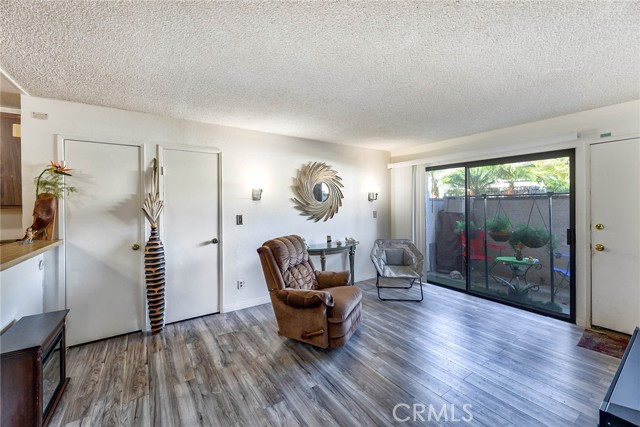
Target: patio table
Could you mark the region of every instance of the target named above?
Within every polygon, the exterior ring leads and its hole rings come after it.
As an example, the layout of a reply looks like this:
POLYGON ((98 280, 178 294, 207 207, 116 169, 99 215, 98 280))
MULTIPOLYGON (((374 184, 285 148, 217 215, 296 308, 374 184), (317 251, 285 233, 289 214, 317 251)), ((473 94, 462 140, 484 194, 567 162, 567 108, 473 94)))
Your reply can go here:
POLYGON ((539 284, 529 283, 527 280, 527 274, 531 268, 538 270, 542 269, 542 265, 537 258, 525 258, 519 260, 512 256, 500 256, 495 258, 495 262, 490 268, 489 273, 493 279, 502 284, 519 293, 523 293, 529 290, 537 291, 539 288, 539 284), (493 268, 499 263, 508 266, 512 275, 509 280, 500 277, 493 274, 493 268))
POLYGON ((350 242, 340 245, 329 244, 309 245, 307 249, 309 255, 319 255, 321 262, 321 270, 325 272, 326 262, 326 255, 334 254, 348 251, 349 256, 350 274, 350 284, 354 286, 354 263, 356 246, 360 243, 356 241, 357 242, 350 242))

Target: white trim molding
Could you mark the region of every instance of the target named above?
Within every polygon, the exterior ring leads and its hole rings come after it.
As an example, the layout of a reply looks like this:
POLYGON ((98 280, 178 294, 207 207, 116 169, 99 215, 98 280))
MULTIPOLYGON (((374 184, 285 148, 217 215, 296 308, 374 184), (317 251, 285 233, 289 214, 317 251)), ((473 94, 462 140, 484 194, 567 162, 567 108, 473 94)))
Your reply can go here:
POLYGON ((502 157, 514 156, 561 149, 566 148, 573 148, 575 143, 578 139, 578 131, 534 140, 522 142, 514 142, 513 144, 488 146, 472 149, 465 149, 465 146, 473 147, 478 145, 476 143, 467 141, 444 144, 446 142, 430 144, 421 158, 397 162, 391 162, 388 167, 393 168, 417 165, 432 166, 437 166, 445 164, 458 163, 491 159, 502 157), (441 151, 450 151, 457 146, 458 150, 444 154, 441 151), (441 153, 433 156, 428 156, 429 152, 441 153))
POLYGON ((270 298, 268 294, 266 296, 254 298, 246 300, 223 306, 221 313, 226 313, 234 311, 252 307, 263 304, 270 303, 270 298))

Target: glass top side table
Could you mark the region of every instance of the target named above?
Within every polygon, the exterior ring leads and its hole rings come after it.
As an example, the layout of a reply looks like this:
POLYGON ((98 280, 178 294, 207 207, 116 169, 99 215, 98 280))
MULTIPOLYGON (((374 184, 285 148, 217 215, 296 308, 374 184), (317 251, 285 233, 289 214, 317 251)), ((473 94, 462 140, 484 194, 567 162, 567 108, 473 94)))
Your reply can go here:
POLYGON ((354 268, 355 252, 358 242, 351 242, 349 243, 343 243, 342 245, 332 244, 329 245, 325 244, 321 244, 309 245, 307 249, 308 253, 313 256, 320 256, 321 264, 321 270, 325 272, 326 264, 326 255, 348 252, 349 256, 350 276, 350 284, 354 285, 354 268))

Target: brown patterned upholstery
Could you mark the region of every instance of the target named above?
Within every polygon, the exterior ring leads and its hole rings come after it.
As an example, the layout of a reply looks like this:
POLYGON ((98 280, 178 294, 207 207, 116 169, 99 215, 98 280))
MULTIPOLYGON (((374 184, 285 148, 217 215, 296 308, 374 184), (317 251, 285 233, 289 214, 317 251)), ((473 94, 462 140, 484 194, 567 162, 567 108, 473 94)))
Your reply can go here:
POLYGON ((316 272, 301 236, 291 235, 269 240, 257 249, 270 295, 280 334, 284 336, 324 348, 334 348, 344 345, 357 329, 360 323, 362 293, 357 287, 349 286, 350 272, 316 272))

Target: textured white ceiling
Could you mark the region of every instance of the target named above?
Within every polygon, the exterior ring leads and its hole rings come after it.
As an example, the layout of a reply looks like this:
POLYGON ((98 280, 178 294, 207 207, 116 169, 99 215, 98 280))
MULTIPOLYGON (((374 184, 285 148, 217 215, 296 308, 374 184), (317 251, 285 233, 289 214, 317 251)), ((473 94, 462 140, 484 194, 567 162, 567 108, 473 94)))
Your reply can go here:
POLYGON ((339 143, 389 150, 481 132, 640 98, 640 1, 539 1, 309 2, 104 2, 3 0, 0 4, 0 66, 31 95, 120 108, 339 143))

